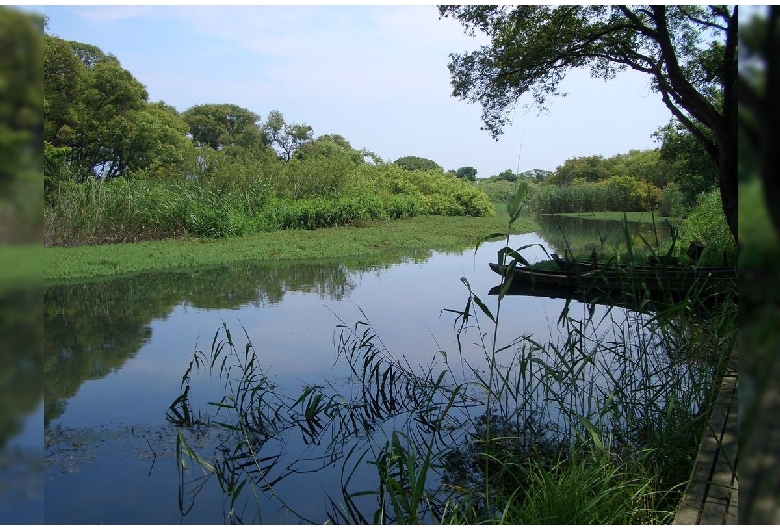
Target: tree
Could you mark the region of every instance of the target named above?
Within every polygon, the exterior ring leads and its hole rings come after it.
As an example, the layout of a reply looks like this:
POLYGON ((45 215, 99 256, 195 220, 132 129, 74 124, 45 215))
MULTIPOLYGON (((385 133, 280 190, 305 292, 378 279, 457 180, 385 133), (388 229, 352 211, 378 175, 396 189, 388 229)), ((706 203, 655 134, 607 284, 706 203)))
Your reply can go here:
POLYGON ((502 172, 490 178, 497 181, 501 180, 505 180, 511 182, 515 182, 518 176, 512 169, 507 169, 502 172))
POLYGON ((477 173, 477 169, 470 166, 465 166, 457 169, 454 173, 457 177, 474 182, 476 179, 477 173))
POLYGON ((394 161, 393 163, 405 170, 409 171, 420 170, 436 170, 443 171, 442 167, 432 160, 415 156, 404 156, 394 161))
POLYGON ((562 165, 557 167, 554 173, 550 175, 546 182, 558 185, 566 185, 570 184, 576 179, 581 179, 590 182, 597 182, 605 179, 610 176, 607 166, 603 157, 599 155, 594 156, 576 157, 566 160, 562 165))
POLYGON ((174 108, 162 102, 149 103, 147 90, 130 72, 123 68, 117 58, 90 44, 64 40, 47 34, 44 38, 43 57, 44 118, 43 137, 49 169, 55 171, 56 175, 47 174, 46 187, 67 174, 80 181, 94 176, 107 179, 129 175, 138 170, 148 170, 158 176, 180 173, 188 150, 193 149, 186 136, 187 126, 174 108))
POLYGON ((350 144, 343 136, 336 134, 322 135, 297 149, 295 153, 294 158, 302 160, 319 157, 322 158, 332 158, 338 156, 345 157, 356 164, 360 164, 364 163, 364 156, 363 152, 355 149, 350 144))
POLYGON ((273 110, 269 114, 263 129, 268 139, 270 145, 275 145, 283 158, 289 162, 295 152, 304 145, 313 140, 313 131, 312 127, 306 124, 287 124, 281 112, 277 110, 273 110))
POLYGON ((544 107, 548 97, 558 95, 557 86, 571 68, 590 67, 592 75, 608 80, 628 68, 650 75, 653 87, 672 114, 701 144, 717 171, 724 212, 732 234, 737 240, 737 7, 713 6, 524 6, 440 6, 440 15, 456 17, 469 32, 482 31, 491 38, 491 45, 469 53, 451 55, 450 69, 454 96, 483 105, 483 122, 494 137, 500 135, 520 97, 529 92, 539 106, 544 107))
POLYGON ((208 146, 215 150, 219 150, 227 146, 236 145, 243 147, 249 147, 268 143, 257 123, 260 119, 260 116, 246 109, 234 104, 200 104, 192 107, 183 113, 182 117, 187 124, 194 143, 200 147, 208 146))
POLYGON ((554 173, 548 170, 536 169, 531 169, 517 175, 519 177, 523 177, 527 179, 532 179, 536 181, 543 182, 554 173))
POLYGON ((660 161, 668 165, 669 180, 675 183, 679 190, 684 194, 686 202, 692 204, 700 194, 713 188, 717 182, 717 173, 709 158, 699 142, 683 127, 675 120, 655 132, 654 137, 662 142, 659 151, 660 161))

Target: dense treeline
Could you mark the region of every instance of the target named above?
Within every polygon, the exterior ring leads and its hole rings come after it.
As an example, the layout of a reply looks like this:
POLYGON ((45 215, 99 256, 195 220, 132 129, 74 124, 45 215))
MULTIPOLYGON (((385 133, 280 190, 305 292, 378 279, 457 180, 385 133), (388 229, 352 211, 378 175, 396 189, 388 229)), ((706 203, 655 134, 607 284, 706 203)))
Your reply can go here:
POLYGON ((553 213, 611 211, 646 211, 653 209, 666 216, 684 216, 696 203, 699 197, 717 186, 715 169, 691 135, 672 123, 660 129, 654 135, 663 144, 659 149, 637 150, 607 158, 600 156, 575 157, 567 160, 554 171, 531 170, 518 175, 508 170, 480 182, 480 187, 495 201, 505 200, 512 195, 518 180, 529 183, 529 206, 535 213, 553 213))
POLYGON ((430 160, 409 156, 387 164, 371 151, 356 149, 338 133, 314 137, 312 126, 287 122, 279 110, 270 111, 264 121, 259 114, 233 104, 199 104, 181 113, 164 102, 149 102, 146 88, 111 55, 90 44, 68 41, 44 34, 44 241, 46 245, 94 244, 188 236, 216 238, 243 235, 259 231, 299 228, 311 229, 381 219, 394 219, 423 215, 490 215, 494 208, 485 194, 469 182, 477 175, 473 168, 447 172, 430 160))

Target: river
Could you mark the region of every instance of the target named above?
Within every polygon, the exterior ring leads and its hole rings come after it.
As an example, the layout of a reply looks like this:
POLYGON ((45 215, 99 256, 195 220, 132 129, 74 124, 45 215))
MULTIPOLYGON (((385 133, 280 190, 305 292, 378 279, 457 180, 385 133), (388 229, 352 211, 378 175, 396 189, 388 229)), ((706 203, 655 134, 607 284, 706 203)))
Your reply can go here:
MULTIPOLYGON (((498 240, 475 249, 388 256, 379 261, 345 260, 340 262, 244 263, 219 268, 150 274, 47 287, 44 298, 45 373, 43 414, 45 449, 44 467, 45 519, 46 524, 218 524, 226 522, 327 522, 341 494, 344 466, 322 449, 330 443, 322 433, 307 438, 306 429, 272 435, 262 447, 266 468, 254 461, 258 474, 267 473, 266 490, 245 490, 237 503, 215 472, 189 458, 187 468, 177 467, 177 434, 181 434, 196 453, 226 465, 230 459, 216 448, 225 441, 225 430, 204 427, 226 421, 214 403, 235 391, 235 377, 220 377, 219 368, 196 367, 185 382, 183 376, 198 350, 206 360, 228 329, 239 356, 251 349, 270 396, 296 396, 310 386, 342 396, 350 394, 351 369, 338 345, 339 332, 370 324, 383 353, 415 372, 447 367, 458 381, 486 359, 481 337, 492 333, 492 324, 485 314, 459 344, 457 312, 464 309, 469 294, 462 277, 493 312, 497 298, 487 294, 500 280, 487 266, 506 243, 498 240), (189 384, 193 412, 200 420, 184 427, 172 419, 169 407, 182 393, 189 384)), ((542 343, 561 339, 558 320, 566 304, 565 300, 512 295, 502 302, 497 344, 507 344, 522 334, 542 343)), ((510 245, 534 263, 557 248, 537 233, 510 237, 510 245)), ((573 302, 567 314, 576 319, 599 321, 611 310, 573 302)), ((364 466, 350 479, 352 491, 376 488, 375 469, 364 466)), ((386 421, 376 431, 388 433, 400 424, 386 421)), ((370 499, 363 499, 365 511, 373 511, 370 499)))

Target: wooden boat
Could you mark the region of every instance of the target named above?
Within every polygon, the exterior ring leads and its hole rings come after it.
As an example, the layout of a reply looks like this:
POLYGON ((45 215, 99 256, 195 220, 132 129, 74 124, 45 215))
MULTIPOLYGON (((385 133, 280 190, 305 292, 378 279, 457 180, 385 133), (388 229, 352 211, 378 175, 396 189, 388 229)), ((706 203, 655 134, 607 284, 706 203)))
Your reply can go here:
POLYGON ((561 272, 570 273, 583 272, 601 270, 613 270, 645 272, 650 271, 657 272, 661 272, 667 275, 677 275, 686 274, 694 270, 698 276, 708 276, 711 272, 714 276, 723 278, 731 276, 736 277, 736 273, 733 269, 727 268, 683 266, 679 265, 679 260, 674 260, 670 263, 657 259, 652 263, 645 265, 605 263, 594 261, 573 260, 567 258, 563 258, 554 253, 550 255, 558 267, 561 272))
POLYGON ((540 283, 533 284, 517 282, 511 284, 504 291, 502 285, 495 286, 489 290, 489 295, 497 295, 502 292, 506 295, 516 295, 541 297, 570 300, 588 304, 599 304, 614 307, 621 307, 639 312, 652 313, 662 310, 669 306, 669 302, 675 303, 679 301, 676 297, 671 298, 661 296, 657 293, 650 293, 649 297, 637 297, 625 292, 590 290, 586 292, 566 286, 562 287, 540 283))
POLYGON ((607 292, 614 291, 623 291, 631 293, 640 293, 646 291, 653 293, 686 293, 695 288, 710 288, 731 282, 736 282, 737 276, 735 269, 723 269, 684 267, 641 267, 599 266, 593 263, 591 268, 570 266, 559 272, 545 271, 524 266, 516 266, 510 269, 491 262, 490 266, 493 271, 506 278, 511 276, 513 282, 535 285, 562 287, 585 292, 595 290, 607 292))

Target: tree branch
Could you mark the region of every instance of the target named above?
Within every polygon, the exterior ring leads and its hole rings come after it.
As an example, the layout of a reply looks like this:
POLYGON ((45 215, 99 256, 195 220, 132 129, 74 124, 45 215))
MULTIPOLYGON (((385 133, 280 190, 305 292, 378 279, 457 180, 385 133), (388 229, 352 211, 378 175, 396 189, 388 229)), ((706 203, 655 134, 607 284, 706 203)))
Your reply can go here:
POLYGON ((674 88, 675 100, 680 104, 698 120, 713 130, 716 135, 722 126, 722 120, 716 109, 696 90, 686 78, 680 66, 668 31, 665 6, 653 6, 654 18, 656 24, 658 37, 657 41, 660 47, 661 58, 666 66, 667 76, 670 86, 674 88))
MULTIPOLYGON (((633 25, 633 28, 637 30, 641 33, 649 37, 654 40, 657 40, 657 32, 651 28, 647 26, 637 17, 635 13, 630 10, 627 6, 618 6, 623 15, 630 20, 633 25)), ((648 11, 643 11, 649 15, 651 14, 646 12, 648 11)))

